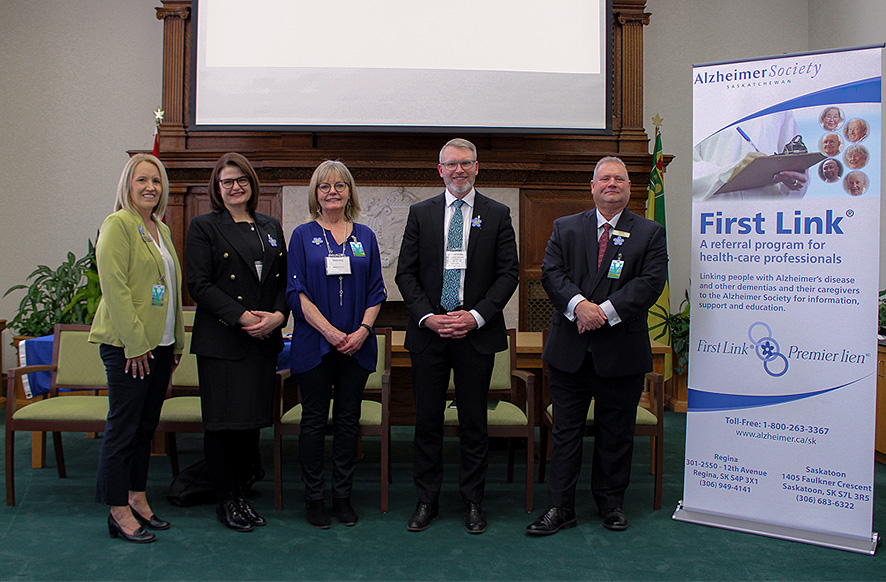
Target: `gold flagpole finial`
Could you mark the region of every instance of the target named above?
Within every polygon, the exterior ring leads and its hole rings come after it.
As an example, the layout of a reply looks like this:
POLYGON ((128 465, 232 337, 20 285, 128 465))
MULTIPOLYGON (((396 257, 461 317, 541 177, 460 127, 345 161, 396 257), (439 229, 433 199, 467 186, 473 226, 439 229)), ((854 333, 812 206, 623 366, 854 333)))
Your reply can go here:
POLYGON ((663 123, 663 118, 658 114, 656 114, 653 118, 652 120, 654 125, 657 129, 660 129, 660 127, 663 123))
POLYGON ((165 113, 163 110, 158 107, 153 113, 154 115, 156 125, 158 126, 162 123, 165 113))

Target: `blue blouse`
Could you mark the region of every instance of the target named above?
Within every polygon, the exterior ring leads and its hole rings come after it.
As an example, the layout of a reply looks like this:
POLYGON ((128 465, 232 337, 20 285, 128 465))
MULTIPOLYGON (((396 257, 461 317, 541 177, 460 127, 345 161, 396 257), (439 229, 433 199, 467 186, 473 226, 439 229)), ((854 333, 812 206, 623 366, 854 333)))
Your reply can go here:
MULTIPOLYGON (((319 365, 323 356, 334 349, 321 334, 307 322, 301 307, 300 293, 304 293, 332 325, 346 334, 356 331, 362 322, 366 309, 383 302, 387 296, 381 270, 380 254, 375 234, 369 227, 354 222, 351 234, 343 245, 337 244, 331 232, 325 231, 315 220, 296 227, 291 236, 288 257, 287 302, 292 312, 294 324, 290 356, 292 374, 305 372, 319 365), (335 255, 346 254, 350 260, 351 274, 341 276, 341 306, 339 275, 326 275, 326 258, 331 253, 335 255)), ((377 344, 375 335, 371 334, 354 356, 361 367, 374 371, 377 363, 377 344)))

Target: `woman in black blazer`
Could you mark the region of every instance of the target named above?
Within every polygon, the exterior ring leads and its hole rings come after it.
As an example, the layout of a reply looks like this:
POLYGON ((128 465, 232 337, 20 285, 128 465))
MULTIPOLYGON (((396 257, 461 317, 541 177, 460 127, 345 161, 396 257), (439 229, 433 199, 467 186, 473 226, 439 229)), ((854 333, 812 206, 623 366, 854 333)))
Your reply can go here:
POLYGON ((277 219, 255 212, 260 188, 256 172, 246 158, 236 153, 227 153, 219 159, 210 177, 209 192, 212 212, 194 218, 189 227, 186 243, 186 275, 189 293, 197 305, 190 351, 197 355, 207 466, 217 495, 217 517, 225 526, 237 531, 249 531, 266 523, 244 495, 248 480, 255 474, 260 428, 272 425, 273 391, 277 356, 283 346, 281 330, 290 314, 285 299, 286 278, 286 249, 281 225, 277 219))

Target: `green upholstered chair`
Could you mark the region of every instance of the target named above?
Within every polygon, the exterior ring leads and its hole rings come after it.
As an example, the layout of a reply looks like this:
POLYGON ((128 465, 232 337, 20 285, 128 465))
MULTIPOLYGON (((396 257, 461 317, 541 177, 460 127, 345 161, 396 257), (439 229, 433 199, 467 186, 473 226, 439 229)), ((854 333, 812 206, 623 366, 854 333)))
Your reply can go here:
MULTIPOLYGON (((166 397, 164 401, 154 439, 162 438, 161 433, 165 435, 166 451, 170 457, 174 478, 179 472, 179 467, 175 434, 180 432, 199 433, 203 432, 201 403, 198 395, 199 381, 198 383, 196 356, 190 352, 192 329, 190 324, 185 325, 185 343, 179 364, 172 374, 166 397)), ((185 320, 193 320, 193 308, 185 311, 185 320)))
MULTIPOLYGON (((644 392, 649 402, 648 406, 643 406, 643 398, 637 409, 635 437, 650 437, 650 471, 655 477, 653 504, 654 509, 660 509, 663 483, 663 443, 664 429, 663 425, 664 411, 663 375, 658 373, 646 373, 644 392)), ((544 378, 543 401, 548 404, 542 414, 542 422, 540 442, 539 484, 545 482, 546 461, 548 450, 548 439, 554 423, 553 412, 548 389, 547 366, 543 365, 544 378)), ((592 437, 594 433, 594 404, 592 400, 586 420, 585 436, 592 437)))
MULTIPOLYGON (((381 440, 381 472, 380 477, 381 499, 381 511, 386 513, 388 509, 388 487, 391 480, 390 441, 391 355, 391 328, 378 328, 376 330, 378 345, 378 358, 376 370, 368 378, 361 410, 360 427, 359 436, 378 436, 381 440), (374 399, 366 399, 368 395, 374 399)), ((283 412, 283 382, 278 382, 278 390, 275 396, 274 427, 274 453, 275 507, 279 510, 283 508, 282 487, 282 439, 284 435, 299 435, 302 412, 302 404, 297 404, 283 412)), ((330 407, 327 428, 328 434, 332 434, 332 403, 330 407)))
MULTIPOLYGON (((490 405, 487 414, 488 433, 490 438, 507 437, 509 446, 509 460, 506 479, 508 483, 513 481, 514 460, 516 448, 515 439, 526 439, 526 511, 531 512, 533 508, 534 486, 535 430, 534 422, 535 414, 534 375, 528 372, 516 369, 516 329, 507 329, 509 348, 496 354, 489 392, 490 405)), ((444 413, 444 436, 459 436, 457 409, 451 407, 452 400, 448 400, 444 413)), ((450 391, 454 394, 454 383, 450 375, 450 391)))
POLYGON ((105 369, 99 353, 99 346, 88 342, 89 325, 57 324, 54 329, 53 359, 51 365, 24 366, 10 369, 7 384, 5 463, 7 505, 15 505, 14 476, 14 446, 15 433, 23 431, 52 432, 59 477, 64 478, 66 474, 61 436, 61 432, 103 432, 108 412, 108 398, 98 392, 107 388, 105 369), (22 375, 39 371, 51 371, 50 393, 25 406, 19 406, 16 401, 15 387, 22 375), (59 392, 59 389, 75 390, 75 393, 59 392))
POLYGON ((195 317, 196 307, 194 306, 183 306, 182 310, 183 316, 183 324, 186 328, 192 326, 193 326, 195 317))

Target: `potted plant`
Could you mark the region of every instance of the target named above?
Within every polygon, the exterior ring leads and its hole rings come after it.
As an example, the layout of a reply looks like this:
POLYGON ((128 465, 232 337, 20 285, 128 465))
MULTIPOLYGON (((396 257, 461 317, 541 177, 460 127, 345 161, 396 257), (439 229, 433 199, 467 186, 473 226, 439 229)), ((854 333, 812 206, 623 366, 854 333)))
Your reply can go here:
POLYGON ((878 327, 878 333, 881 335, 886 336, 886 288, 879 293, 879 304, 878 327))
POLYGON ((75 323, 88 324, 92 322, 101 294, 96 266, 94 244, 89 239, 87 255, 77 260, 73 252, 68 252, 66 260, 55 270, 45 265, 40 265, 25 279, 31 283, 15 285, 7 290, 4 297, 15 291, 22 289, 26 290, 14 318, 7 323, 9 327, 16 330, 19 336, 35 337, 52 334, 55 323, 75 323))

